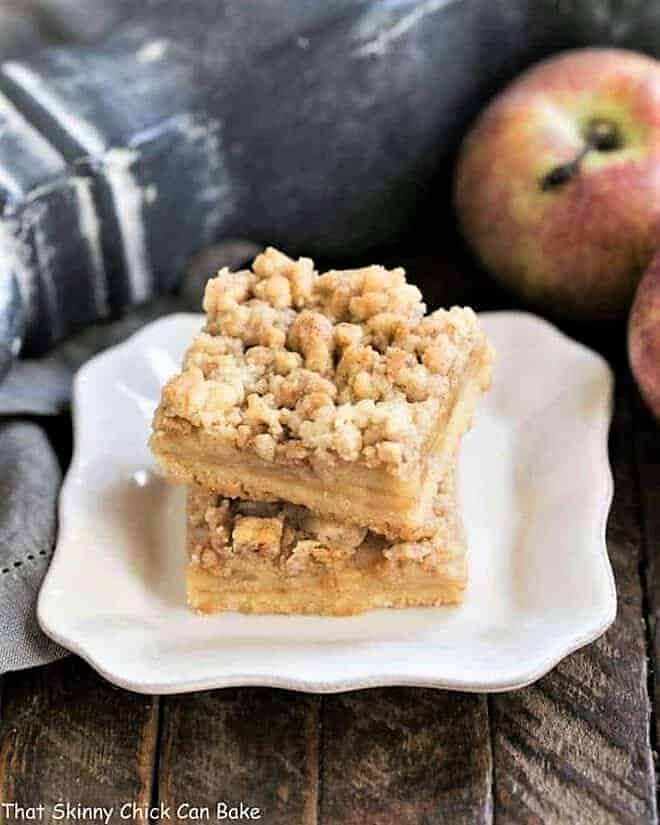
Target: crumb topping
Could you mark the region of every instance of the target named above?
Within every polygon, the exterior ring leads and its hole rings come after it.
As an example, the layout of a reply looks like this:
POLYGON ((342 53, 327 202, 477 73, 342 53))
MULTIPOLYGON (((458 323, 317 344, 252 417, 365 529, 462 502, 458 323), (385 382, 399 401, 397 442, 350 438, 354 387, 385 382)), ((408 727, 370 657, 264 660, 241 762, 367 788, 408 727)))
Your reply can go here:
POLYGON ((189 552, 192 564, 219 576, 230 576, 235 563, 260 562, 274 566, 285 575, 317 574, 336 567, 376 558, 385 574, 394 576, 404 568, 416 567, 425 571, 432 571, 446 564, 462 535, 450 482, 446 482, 435 499, 436 530, 432 538, 416 542, 393 542, 364 528, 320 517, 304 507, 282 502, 257 502, 226 498, 197 487, 190 487, 188 498, 189 552))
POLYGON ((183 421, 240 449, 251 450, 264 460, 282 463, 360 461, 370 467, 381 466, 394 473, 406 462, 417 459, 434 423, 477 346, 487 346, 473 310, 456 307, 427 314, 418 288, 406 282, 404 269, 388 270, 380 266, 318 274, 309 258, 294 260, 271 247, 254 260, 251 271, 222 271, 206 285, 204 303, 207 323, 186 354, 182 372, 165 384, 154 428, 175 430, 183 421))

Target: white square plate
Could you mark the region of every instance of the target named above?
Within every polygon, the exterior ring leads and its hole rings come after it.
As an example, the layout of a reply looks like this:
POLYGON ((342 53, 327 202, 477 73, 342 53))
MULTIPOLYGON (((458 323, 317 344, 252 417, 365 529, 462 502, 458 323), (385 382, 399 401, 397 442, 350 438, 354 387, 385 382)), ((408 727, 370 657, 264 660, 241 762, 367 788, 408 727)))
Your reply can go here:
POLYGON ((235 685, 266 685, 325 692, 382 685, 415 685, 477 691, 500 691, 522 686, 543 675, 565 655, 599 636, 613 620, 616 608, 615 590, 605 544, 605 527, 613 487, 607 457, 607 435, 611 415, 612 375, 604 360, 533 315, 507 312, 481 316, 498 353, 493 387, 482 403, 463 449, 460 471, 462 501, 469 546, 470 580, 462 607, 374 611, 350 618, 259 616, 230 613, 201 617, 186 609, 184 597, 184 492, 156 477, 147 444, 152 414, 163 382, 176 371, 183 351, 201 325, 201 315, 174 315, 151 324, 123 344, 92 359, 79 371, 74 388, 75 454, 60 497, 60 540, 39 598, 38 617, 45 633, 86 660, 110 681, 138 692, 167 693, 235 685))

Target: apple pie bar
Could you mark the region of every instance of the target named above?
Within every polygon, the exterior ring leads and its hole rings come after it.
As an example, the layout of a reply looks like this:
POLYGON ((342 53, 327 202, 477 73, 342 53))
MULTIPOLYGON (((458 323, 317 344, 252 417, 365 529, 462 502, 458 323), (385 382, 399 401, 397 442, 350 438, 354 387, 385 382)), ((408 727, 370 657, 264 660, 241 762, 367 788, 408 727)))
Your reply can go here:
POLYGON ((257 502, 228 499, 195 486, 189 489, 187 519, 188 566, 187 571, 187 594, 189 606, 202 613, 230 610, 257 613, 348 615, 374 608, 442 605, 461 602, 466 579, 465 546, 463 532, 455 501, 452 482, 437 491, 434 500, 433 536, 416 542, 392 541, 359 526, 325 519, 300 506, 282 502, 257 502))
POLYGON ((200 486, 227 497, 266 502, 284 500, 307 508, 318 516, 356 524, 392 538, 413 541, 432 535, 434 497, 439 483, 452 467, 460 438, 469 427, 474 408, 491 377, 492 350, 472 309, 455 307, 426 314, 418 288, 406 282, 404 270, 376 266, 318 274, 309 258, 294 260, 271 247, 254 260, 251 271, 222 271, 207 283, 204 301, 207 322, 186 353, 182 370, 165 385, 154 419, 151 447, 161 467, 171 478, 200 486))

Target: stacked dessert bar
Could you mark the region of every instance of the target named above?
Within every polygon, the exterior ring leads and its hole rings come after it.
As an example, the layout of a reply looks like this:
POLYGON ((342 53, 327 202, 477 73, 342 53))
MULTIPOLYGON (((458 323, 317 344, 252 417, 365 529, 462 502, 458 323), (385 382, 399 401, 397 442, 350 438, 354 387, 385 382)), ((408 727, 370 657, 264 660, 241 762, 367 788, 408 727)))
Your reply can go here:
POLYGON ((426 314, 419 289, 406 282, 404 270, 376 266, 318 274, 309 258, 294 260, 271 247, 256 258, 250 271, 222 271, 207 283, 204 300, 206 324, 185 354, 182 370, 165 385, 154 419, 151 447, 165 475, 189 485, 187 594, 190 607, 202 612, 229 610, 266 613, 350 614, 372 608, 435 605, 460 602, 466 581, 465 542, 456 496, 455 469, 460 439, 469 427, 475 406, 491 379, 492 350, 472 309, 455 307, 426 314))

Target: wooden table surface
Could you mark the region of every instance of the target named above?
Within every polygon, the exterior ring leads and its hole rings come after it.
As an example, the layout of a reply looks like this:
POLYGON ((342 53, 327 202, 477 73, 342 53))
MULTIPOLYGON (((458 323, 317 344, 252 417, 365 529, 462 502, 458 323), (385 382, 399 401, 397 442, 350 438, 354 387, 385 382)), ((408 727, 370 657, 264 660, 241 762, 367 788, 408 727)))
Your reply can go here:
MULTIPOLYGON (((170 814, 159 821, 189 822, 208 805, 211 821, 217 821, 215 805, 221 800, 262 808, 261 822, 270 825, 383 825, 479 823, 653 823, 657 821, 654 751, 658 730, 653 701, 660 694, 655 665, 660 647, 655 631, 660 604, 660 571, 655 561, 660 545, 660 429, 643 408, 626 369, 623 326, 604 331, 575 328, 568 330, 605 353, 617 371, 616 409, 611 434, 611 456, 616 490, 606 535, 620 602, 614 626, 595 643, 571 655, 536 684, 518 691, 490 696, 411 688, 384 688, 321 696, 261 688, 237 688, 166 697, 136 695, 111 686, 74 656, 44 668, 7 675, 1 682, 0 802, 46 806, 42 821, 57 821, 56 803, 115 808, 108 822, 145 822, 144 806, 166 806, 170 814), (134 802, 140 808, 132 812, 120 806, 134 802)), ((458 265, 440 265, 434 255, 410 257, 399 254, 411 277, 423 287, 431 305, 465 302, 480 308, 513 305, 511 297, 500 293, 457 254, 458 265)), ((0 808, 0 822, 16 821, 6 808, 0 808)))

